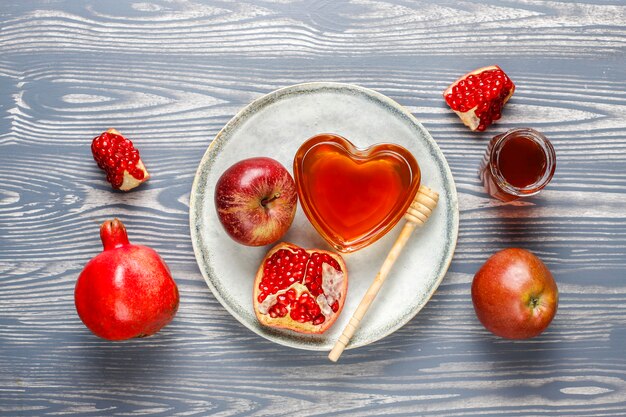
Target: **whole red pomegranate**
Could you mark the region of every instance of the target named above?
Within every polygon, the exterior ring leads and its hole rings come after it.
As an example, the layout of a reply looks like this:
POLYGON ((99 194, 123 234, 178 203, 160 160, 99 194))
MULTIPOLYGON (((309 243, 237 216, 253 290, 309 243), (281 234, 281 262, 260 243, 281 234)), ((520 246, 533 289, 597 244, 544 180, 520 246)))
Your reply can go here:
POLYGON ((254 308, 257 318, 262 324, 272 327, 289 329, 301 333, 323 333, 335 322, 343 307, 347 291, 348 279, 346 266, 341 256, 331 252, 316 249, 306 250, 290 243, 280 243, 268 252, 257 272, 254 287, 254 308))
POLYGON ((78 314, 85 325, 96 335, 109 340, 121 340, 152 335, 158 331, 172 320, 177 311, 179 303, 179 295, 177 287, 165 262, 153 249, 129 243, 125 227, 119 219, 103 222, 100 231, 104 251, 88 262, 78 278, 75 289, 75 303, 78 314))

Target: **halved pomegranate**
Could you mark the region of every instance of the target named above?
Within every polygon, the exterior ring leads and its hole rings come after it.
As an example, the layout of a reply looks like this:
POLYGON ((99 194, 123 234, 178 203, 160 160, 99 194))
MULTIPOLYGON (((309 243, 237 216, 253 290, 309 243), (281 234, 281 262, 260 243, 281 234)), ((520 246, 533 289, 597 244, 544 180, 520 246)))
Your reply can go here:
POLYGON ((443 93, 445 101, 467 126, 473 131, 477 130, 481 131, 500 118, 502 109, 515 91, 515 85, 499 66, 493 65, 475 70, 463 76, 449 86, 443 93))
POLYGON ((341 256, 331 252, 316 249, 306 250, 290 243, 280 243, 268 252, 257 271, 254 287, 254 310, 260 323, 272 327, 289 329, 301 333, 323 333, 335 322, 343 307, 347 290, 348 278, 346 266, 341 256))

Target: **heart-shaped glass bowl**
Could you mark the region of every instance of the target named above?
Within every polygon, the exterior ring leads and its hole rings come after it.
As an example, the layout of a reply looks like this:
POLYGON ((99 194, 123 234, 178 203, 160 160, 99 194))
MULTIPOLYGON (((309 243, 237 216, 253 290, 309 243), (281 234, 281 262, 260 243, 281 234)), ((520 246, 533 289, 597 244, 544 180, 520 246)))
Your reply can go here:
POLYGON ((365 149, 358 149, 348 140, 336 134, 320 134, 309 139, 300 146, 294 158, 294 175, 301 205, 305 214, 313 226, 330 245, 342 252, 353 252, 371 244, 380 238, 395 226, 405 213, 416 194, 420 184, 421 176, 419 166, 413 155, 406 149, 399 145, 388 143, 377 144, 365 149))

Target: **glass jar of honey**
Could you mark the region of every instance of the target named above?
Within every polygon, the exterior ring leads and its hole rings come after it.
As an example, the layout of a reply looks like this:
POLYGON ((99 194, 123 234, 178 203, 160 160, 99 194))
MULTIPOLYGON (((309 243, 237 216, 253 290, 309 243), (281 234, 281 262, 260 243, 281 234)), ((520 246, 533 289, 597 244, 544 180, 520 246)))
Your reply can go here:
POLYGON ((547 138, 535 130, 528 128, 516 128, 494 137, 489 144, 479 170, 480 177, 487 192, 493 197, 508 202, 524 197, 535 195, 547 185, 553 177, 556 166, 556 156, 553 146, 547 138))

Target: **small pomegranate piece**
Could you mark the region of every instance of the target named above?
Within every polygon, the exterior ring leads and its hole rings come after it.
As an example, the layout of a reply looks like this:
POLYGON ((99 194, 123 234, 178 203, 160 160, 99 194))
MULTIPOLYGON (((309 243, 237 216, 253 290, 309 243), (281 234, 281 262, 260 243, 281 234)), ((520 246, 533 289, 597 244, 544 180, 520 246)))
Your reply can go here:
POLYGON ((113 188, 127 191, 135 187, 148 180, 150 176, 141 159, 138 151, 130 140, 121 135, 116 129, 110 129, 93 139, 91 147, 93 156, 99 167, 105 171, 107 175, 107 181, 111 184, 113 188))
POLYGON ((88 262, 78 278, 75 289, 75 303, 78 314, 85 325, 96 335, 109 340, 121 340, 152 335, 158 331, 172 320, 177 311, 179 303, 179 292, 167 266, 161 257, 151 248, 129 243, 125 227, 119 219, 103 222, 100 231, 104 251, 88 262))
POLYGON ((344 305, 348 282, 347 269, 341 256, 331 252, 316 249, 306 250, 290 243, 280 243, 268 252, 257 272, 254 287, 254 308, 257 318, 262 324, 272 327, 289 329, 301 333, 324 333, 336 320, 344 305))
POLYGON ((496 120, 500 119, 502 109, 515 91, 515 85, 500 67, 494 65, 478 69, 463 76, 448 87, 443 94, 445 101, 467 126, 473 131, 483 131, 496 120))

